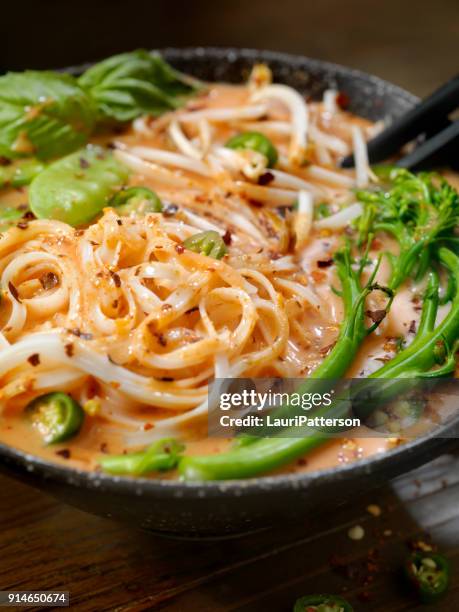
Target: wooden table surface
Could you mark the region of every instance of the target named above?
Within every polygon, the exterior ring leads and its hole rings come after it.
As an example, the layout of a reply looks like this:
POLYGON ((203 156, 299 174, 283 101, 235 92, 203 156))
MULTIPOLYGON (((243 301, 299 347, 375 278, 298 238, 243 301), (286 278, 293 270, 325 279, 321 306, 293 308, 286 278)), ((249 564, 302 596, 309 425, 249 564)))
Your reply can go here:
POLYGON ((247 537, 221 542, 192 542, 162 539, 76 510, 9 478, 0 476, 0 590, 69 590, 71 609, 86 611, 136 611, 141 610, 192 611, 289 611, 297 596, 317 592, 342 593, 359 611, 378 612, 424 609, 404 587, 398 569, 408 550, 407 543, 419 538, 433 543, 450 558, 453 570, 453 584, 446 599, 431 609, 451 612, 459 609, 459 456, 445 456, 376 492, 361 496, 351 507, 331 508, 311 522, 272 530, 247 537), (359 541, 350 540, 348 530, 355 525, 361 525, 366 535, 359 541), (377 518, 367 511, 368 504, 379 505, 382 514, 377 518))

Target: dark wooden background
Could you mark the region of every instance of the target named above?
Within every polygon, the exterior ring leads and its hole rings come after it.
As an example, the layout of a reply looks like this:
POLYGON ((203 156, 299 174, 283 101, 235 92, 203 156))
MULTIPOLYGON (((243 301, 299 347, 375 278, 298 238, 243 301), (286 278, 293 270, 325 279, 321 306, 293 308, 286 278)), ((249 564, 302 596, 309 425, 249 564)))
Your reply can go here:
POLYGON ((250 612, 289 612, 296 597, 313 592, 342 593, 354 606, 357 612, 398 612, 408 610, 459 611, 459 457, 448 456, 400 479, 392 485, 354 501, 353 506, 321 512, 311 523, 301 522, 287 528, 282 525, 256 535, 224 542, 191 542, 161 539, 73 509, 4 477, 0 477, 0 589, 70 590, 71 609, 95 612, 162 610, 170 612, 214 612, 227 611, 250 612), (419 605, 400 577, 399 568, 408 553, 408 543, 419 539, 432 543, 450 558, 453 570, 453 585, 443 601, 428 609, 419 605), (360 524, 366 533, 359 542, 349 539, 348 529, 360 524), (366 511, 370 503, 382 508, 378 518, 366 511))
MULTIPOLYGON (((406 542, 428 530, 436 545, 450 557, 454 568, 454 585, 449 595, 435 610, 453 612, 459 609, 459 459, 445 458, 369 497, 364 494, 349 508, 329 511, 310 524, 282 527, 249 538, 221 543, 194 543, 162 540, 72 509, 9 479, 0 477, 0 589, 69 589, 72 609, 86 611, 132 611, 153 609, 173 611, 288 611, 297 596, 317 591, 343 592, 359 610, 381 612, 418 609, 414 598, 404 590, 397 571, 407 551, 406 542), (347 530, 358 523, 365 528, 365 537, 357 543, 348 538, 347 530), (379 504, 384 512, 377 519, 366 512, 368 503, 379 504)), ((149 47, 198 45, 244 46, 274 49, 300 53, 357 67, 387 78, 423 96, 458 71, 459 27, 459 0, 320 0, 250 0, 195 0, 186 2, 165 0, 32 0, 3 2, 0 17, 0 70, 57 67, 87 61, 140 46, 149 47)))
POLYGON ((0 68, 11 69, 60 67, 103 57, 109 54, 142 46, 147 47, 210 45, 265 48, 304 54, 360 68, 394 81, 421 95, 426 93, 458 71, 459 25, 459 0, 269 0, 39 0, 4 1, 0 15, 0 68))

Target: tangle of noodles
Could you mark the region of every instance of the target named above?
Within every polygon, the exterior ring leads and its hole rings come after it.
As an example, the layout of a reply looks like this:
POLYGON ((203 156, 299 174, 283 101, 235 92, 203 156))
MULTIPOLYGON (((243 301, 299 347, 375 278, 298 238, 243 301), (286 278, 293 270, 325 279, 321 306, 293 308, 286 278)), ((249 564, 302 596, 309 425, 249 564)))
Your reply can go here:
POLYGON ((352 197, 352 189, 375 179, 369 170, 365 141, 370 124, 339 109, 336 92, 327 91, 323 102, 306 102, 299 93, 284 85, 273 85, 267 80, 247 87, 215 86, 184 108, 157 118, 141 117, 112 143, 117 159, 131 170, 129 185, 151 187, 163 201, 163 213, 121 217, 109 207, 91 225, 76 229, 55 220, 30 220, 5 232, 0 239, 0 415, 18 416, 30 400, 48 391, 67 391, 84 406, 94 399, 100 408, 79 437, 82 446, 93 449, 95 444, 114 436, 123 449, 138 448, 168 434, 196 438, 207 408, 207 385, 215 377, 273 376, 303 377, 316 367, 336 339, 342 314, 341 300, 329 289, 336 280, 333 270, 320 268, 318 262, 330 260, 340 234, 362 210, 352 197), (277 149, 279 161, 272 169, 263 154, 224 147, 228 139, 246 129, 267 134, 277 149), (228 253, 220 261, 185 249, 182 244, 189 236, 210 229, 226 239, 228 253), (339 158, 354 150, 358 172, 339 169, 339 158), (330 216, 316 219, 314 207, 323 201, 330 205, 330 216))

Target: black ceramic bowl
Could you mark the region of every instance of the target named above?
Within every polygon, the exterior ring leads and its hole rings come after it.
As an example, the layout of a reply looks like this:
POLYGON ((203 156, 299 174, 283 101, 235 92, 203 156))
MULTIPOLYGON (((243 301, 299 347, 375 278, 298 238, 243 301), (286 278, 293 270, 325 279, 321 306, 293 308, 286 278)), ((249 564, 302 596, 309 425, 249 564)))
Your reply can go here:
MULTIPOLYGON (((349 465, 312 473, 264 477, 243 481, 212 482, 200 484, 117 477, 65 468, 0 444, 0 467, 8 473, 64 501, 89 512, 126 521, 140 528, 167 535, 186 537, 223 537, 259 529, 285 519, 307 519, 308 514, 320 512, 322 508, 334 506, 431 459, 449 448, 452 442, 452 432, 459 424, 459 417, 441 432, 416 439, 389 452, 349 465)), ((350 97, 350 111, 372 120, 392 118, 402 114, 416 103, 417 98, 398 87, 373 76, 341 66, 297 56, 251 50, 193 48, 164 50, 164 57, 180 70, 209 81, 243 82, 255 62, 267 62, 273 71, 275 80, 288 84, 313 97, 320 97, 324 89, 332 87, 344 92, 350 97)))

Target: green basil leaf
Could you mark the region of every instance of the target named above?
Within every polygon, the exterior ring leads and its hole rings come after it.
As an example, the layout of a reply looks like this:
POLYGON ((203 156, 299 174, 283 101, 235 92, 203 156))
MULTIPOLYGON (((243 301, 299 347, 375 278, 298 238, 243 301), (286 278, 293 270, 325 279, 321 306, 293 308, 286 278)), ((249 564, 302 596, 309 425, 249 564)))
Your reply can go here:
POLYGON ((33 180, 29 189, 29 201, 31 209, 37 218, 53 219, 65 222, 75 227, 89 223, 107 206, 113 194, 123 186, 129 174, 129 170, 116 160, 110 151, 94 146, 87 147, 52 163, 33 180))
POLYGON ((78 82, 90 95, 98 106, 100 118, 104 120, 129 121, 142 114, 158 115, 169 110, 177 108, 182 105, 187 97, 199 88, 198 82, 176 71, 157 54, 153 54, 143 50, 138 50, 133 52, 117 55, 104 60, 90 68, 79 78, 78 82))
POLYGON ((47 72, 27 71, 23 73, 8 73, 0 78, 0 154, 8 158, 14 158, 34 155, 40 159, 48 159, 66 154, 84 145, 94 126, 96 115, 96 109, 92 100, 78 85, 75 79, 69 75, 47 72))

